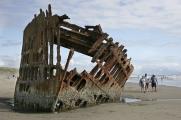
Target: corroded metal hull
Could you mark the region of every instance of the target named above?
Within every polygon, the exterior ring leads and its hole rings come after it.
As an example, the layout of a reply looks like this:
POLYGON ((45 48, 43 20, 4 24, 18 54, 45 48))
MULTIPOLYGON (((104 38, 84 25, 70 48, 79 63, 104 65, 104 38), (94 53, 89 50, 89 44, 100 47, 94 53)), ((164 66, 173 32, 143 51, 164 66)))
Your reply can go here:
POLYGON ((56 15, 52 15, 50 4, 49 7, 44 13, 40 8, 40 14, 35 16, 33 20, 28 24, 24 31, 21 61, 19 72, 19 77, 17 80, 14 97, 15 103, 15 109, 26 111, 58 111, 65 110, 108 102, 112 102, 118 100, 121 94, 122 88, 133 70, 133 65, 129 62, 132 60, 127 58, 126 50, 123 45, 119 45, 119 43, 114 43, 112 38, 107 36, 109 35, 103 32, 100 25, 92 26, 85 26, 85 28, 70 23, 65 20, 70 18, 66 15, 60 16, 56 15), (92 58, 91 62, 96 64, 94 68, 89 72, 85 70, 79 74, 75 69, 68 71, 68 67, 71 59, 74 53, 74 51, 79 52, 92 58), (60 51, 61 47, 69 48, 70 50, 65 67, 62 67, 61 62, 61 57, 66 57, 60 55, 60 51), (57 52, 56 60, 56 64, 54 64, 54 53, 57 52), (54 46, 54 45, 56 45, 56 50, 54 46))

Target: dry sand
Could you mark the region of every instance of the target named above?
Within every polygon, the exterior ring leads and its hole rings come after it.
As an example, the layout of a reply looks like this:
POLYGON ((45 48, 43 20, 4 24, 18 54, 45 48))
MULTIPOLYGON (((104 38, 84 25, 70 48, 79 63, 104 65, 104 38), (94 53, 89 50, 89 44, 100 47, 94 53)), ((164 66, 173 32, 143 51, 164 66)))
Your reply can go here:
POLYGON ((60 113, 20 113, 13 111, 9 105, 7 103, 8 100, 13 98, 14 87, 15 85, 15 79, 14 81, 12 77, 8 78, 8 75, 4 75, 0 74, 0 120, 181 120, 181 88, 173 87, 159 86, 159 88, 158 92, 154 93, 155 92, 140 93, 139 88, 136 84, 127 83, 124 90, 123 95, 123 96, 142 99, 143 101, 135 103, 115 103, 103 104, 96 106, 78 109, 60 113))

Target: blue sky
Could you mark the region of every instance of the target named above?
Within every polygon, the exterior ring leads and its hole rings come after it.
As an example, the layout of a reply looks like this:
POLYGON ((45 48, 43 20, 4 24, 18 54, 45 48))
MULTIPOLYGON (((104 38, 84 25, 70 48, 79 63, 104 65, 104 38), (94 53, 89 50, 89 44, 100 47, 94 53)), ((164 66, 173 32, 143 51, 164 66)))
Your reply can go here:
MULTIPOLYGON (((181 74, 181 57, 180 53, 181 49, 181 0, 93 0, 89 1, 83 0, 1 0, 0 3, 0 66, 17 67, 18 69, 21 55, 21 48, 23 35, 23 31, 25 27, 33 18, 34 14, 39 13, 39 9, 42 8, 43 10, 47 9, 47 5, 51 2, 53 13, 58 15, 67 14, 71 19, 68 21, 82 26, 87 25, 94 25, 101 24, 103 30, 109 34, 115 41, 119 41, 120 43, 125 45, 128 50, 128 56, 132 58, 133 65, 135 66, 134 74, 141 74, 146 72, 150 74, 181 74)), ((91 58, 88 58, 76 53, 72 61, 72 67, 78 66, 78 69, 90 68, 89 62, 91 58)), ((62 50, 62 55, 64 55, 66 60, 66 50, 62 50)))

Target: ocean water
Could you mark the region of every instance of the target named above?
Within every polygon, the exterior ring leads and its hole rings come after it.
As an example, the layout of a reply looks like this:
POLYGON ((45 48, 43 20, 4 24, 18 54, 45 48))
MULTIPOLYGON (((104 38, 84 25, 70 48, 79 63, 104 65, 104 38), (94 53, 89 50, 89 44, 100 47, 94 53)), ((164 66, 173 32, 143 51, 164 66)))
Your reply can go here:
MULTIPOLYGON (((167 79, 163 79, 163 80, 158 79, 158 85, 163 85, 170 86, 181 87, 181 78, 180 80, 176 79, 170 79, 172 80, 167 79)), ((139 79, 137 78, 131 78, 133 79, 129 79, 127 82, 135 83, 139 83, 139 79)))

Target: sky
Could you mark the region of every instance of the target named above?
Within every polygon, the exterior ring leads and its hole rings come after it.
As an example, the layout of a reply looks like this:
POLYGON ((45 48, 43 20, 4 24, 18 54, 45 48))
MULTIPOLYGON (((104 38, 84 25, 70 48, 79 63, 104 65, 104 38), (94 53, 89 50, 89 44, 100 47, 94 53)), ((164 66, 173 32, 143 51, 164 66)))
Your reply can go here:
MULTIPOLYGON (((23 31, 25 27, 32 19, 35 14, 39 13, 39 9, 42 8, 43 10, 47 9, 49 2, 52 6, 52 10, 54 14, 62 15, 67 14, 71 18, 69 22, 82 26, 87 25, 96 25, 100 24, 104 32, 108 33, 113 39, 121 44, 125 45, 126 49, 128 49, 128 57, 132 57, 132 64, 134 65, 135 69, 133 74, 141 74, 145 73, 152 74, 181 74, 181 11, 181 0, 88 0, 19 0, 0 0, 0 66, 5 67, 13 67, 18 68, 20 63, 22 42, 23 40, 23 31)), ((81 55, 76 53, 72 61, 71 60, 72 66, 77 66, 78 69, 90 69, 90 65, 86 63, 90 63, 90 58, 81 55)), ((67 58, 67 49, 62 50, 62 57, 67 58)))

